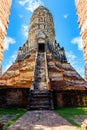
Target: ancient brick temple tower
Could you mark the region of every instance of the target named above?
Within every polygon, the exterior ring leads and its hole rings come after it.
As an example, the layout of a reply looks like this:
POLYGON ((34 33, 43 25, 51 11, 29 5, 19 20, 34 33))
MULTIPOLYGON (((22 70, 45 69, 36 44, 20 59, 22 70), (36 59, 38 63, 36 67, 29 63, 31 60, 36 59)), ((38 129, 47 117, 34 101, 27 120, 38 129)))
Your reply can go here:
POLYGON ((30 21, 30 26, 29 30, 28 39, 24 44, 23 46, 19 48, 17 57, 15 61, 10 67, 3 75, 0 81, 1 87, 4 88, 9 88, 12 90, 7 92, 7 100, 6 98, 7 103, 7 105, 10 100, 10 104, 14 104, 14 97, 16 101, 16 103, 21 104, 22 101, 19 101, 25 98, 27 99, 29 97, 28 107, 31 109, 53 109, 54 106, 60 106, 58 107, 67 106, 83 106, 87 105, 87 96, 86 85, 87 85, 85 81, 68 62, 66 57, 64 48, 59 45, 55 39, 55 34, 53 18, 51 14, 48 9, 42 6, 39 6, 33 13, 33 14, 30 21), (27 95, 24 96, 22 95, 28 92, 29 96, 27 98, 27 95), (30 88, 30 92, 26 91, 30 88), (81 103, 80 101, 81 98, 81 103))

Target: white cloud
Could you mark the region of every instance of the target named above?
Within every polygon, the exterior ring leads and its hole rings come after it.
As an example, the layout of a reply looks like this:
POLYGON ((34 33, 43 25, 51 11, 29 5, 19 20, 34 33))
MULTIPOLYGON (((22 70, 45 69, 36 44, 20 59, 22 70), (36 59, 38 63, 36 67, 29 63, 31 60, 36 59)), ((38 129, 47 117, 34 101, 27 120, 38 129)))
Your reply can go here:
POLYGON ((12 62, 16 60, 17 54, 16 50, 12 56, 11 55, 12 62))
POLYGON ((29 29, 28 30, 29 26, 27 25, 22 25, 22 32, 23 36, 27 38, 28 37, 28 33, 29 29))
POLYGON ((11 44, 15 44, 16 43, 15 39, 12 38, 7 36, 5 39, 4 44, 4 50, 8 50, 9 48, 10 43, 11 44))
POLYGON ((10 57, 7 65, 3 67, 3 73, 7 70, 16 59, 17 55, 17 51, 15 51, 13 55, 10 57))
POLYGON ((71 40, 72 45, 73 44, 77 44, 78 48, 78 50, 83 50, 82 39, 80 36, 78 37, 76 37, 71 40))
POLYGON ((84 66, 80 66, 78 65, 76 69, 79 74, 84 78, 84 66))
POLYGON ((23 18, 23 15, 19 15, 19 18, 23 18))
POLYGON ((30 0, 22 0, 18 2, 20 3, 19 4, 23 6, 30 0))
POLYGON ((84 63, 81 62, 83 61, 79 58, 71 51, 67 52, 66 50, 66 54, 68 61, 80 75, 84 78, 84 63))
POLYGON ((66 50, 66 54, 68 61, 69 62, 73 65, 71 66, 75 66, 76 64, 76 57, 72 51, 67 52, 66 50))
POLYGON ((19 3, 21 6, 25 6, 26 9, 32 12, 40 5, 43 5, 43 2, 40 0, 20 0, 19 3))
POLYGON ((65 19, 68 18, 68 14, 64 14, 64 17, 65 19))

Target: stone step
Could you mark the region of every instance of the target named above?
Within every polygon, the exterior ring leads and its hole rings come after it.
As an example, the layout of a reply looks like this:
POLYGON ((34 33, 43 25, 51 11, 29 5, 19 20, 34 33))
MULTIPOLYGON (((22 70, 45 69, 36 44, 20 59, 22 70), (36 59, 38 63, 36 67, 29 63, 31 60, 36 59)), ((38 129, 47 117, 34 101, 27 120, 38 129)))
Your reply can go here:
POLYGON ((39 102, 37 99, 33 100, 35 99, 31 100, 32 102, 30 103, 34 102, 32 103, 37 104, 38 101, 38 105, 39 104, 50 104, 49 100, 39 100, 39 102))
POLYGON ((47 90, 32 90, 29 92, 40 93, 49 93, 53 91, 49 90, 45 89, 47 90))
POLYGON ((44 106, 49 105, 50 106, 52 104, 48 103, 43 103, 45 102, 38 103, 34 102, 30 104, 30 106, 34 105, 32 106, 38 106, 36 105, 41 106, 39 105, 44 106))
MULTIPOLYGON (((47 80, 43 79, 37 79, 39 78, 35 79, 35 82, 45 82, 47 80)), ((42 86, 44 85, 42 85, 38 84, 39 87, 39 85, 42 86)), ((46 86, 48 85, 43 84, 45 85, 44 86, 46 86)))
POLYGON ((38 109, 39 110, 39 109, 53 109, 52 92, 47 90, 42 90, 40 91, 40 90, 32 90, 32 91, 31 90, 29 95, 29 105, 28 106, 29 106, 29 109, 33 109, 33 110, 38 109), (30 105, 30 106, 29 106, 30 105))
POLYGON ((46 89, 47 84, 46 83, 46 74, 45 61, 45 53, 44 52, 42 53, 38 53, 37 56, 36 64, 35 69, 34 78, 35 84, 34 85, 34 89, 42 89, 40 90, 45 89, 46 89))
POLYGON ((34 93, 36 94, 31 94, 32 99, 33 98, 36 97, 34 98, 38 97, 36 98, 40 97, 38 98, 42 97, 40 98, 46 98, 50 97, 50 94, 46 94, 42 93, 43 94, 37 93, 39 94, 34 93))
POLYGON ((42 96, 49 96, 51 94, 49 93, 33 93, 35 92, 31 93, 31 97, 33 95, 39 96, 37 95, 42 96))
MULTIPOLYGON (((47 78, 43 76, 45 75, 40 74, 42 75, 37 75, 36 74, 35 79, 45 79, 47 78)), ((42 82, 43 82, 43 81, 42 80, 42 82)))
POLYGON ((44 100, 47 99, 45 100, 49 99, 49 95, 31 95, 33 101, 35 97, 37 101, 38 99, 39 97, 39 100, 44 100), (40 99, 40 98, 41 98, 42 99, 40 99))
POLYGON ((38 80, 40 81, 35 80, 34 85, 34 89, 37 89, 42 90, 47 89, 47 83, 43 81, 38 80), (37 81, 37 82, 36 83, 36 81, 37 81))
POLYGON ((36 94, 40 94, 38 93, 43 94, 48 94, 52 92, 50 90, 49 92, 46 88, 46 90, 31 90, 31 93, 36 94))
POLYGON ((47 89, 46 72, 45 63, 45 54, 44 52, 42 53, 38 53, 36 63, 34 77, 34 83, 33 81, 34 90, 30 92, 29 97, 29 101, 30 107, 28 104, 29 108, 30 109, 35 109, 33 110, 38 109, 51 109, 53 108, 52 101, 52 93, 49 91, 47 89))
POLYGON ((32 106, 34 105, 30 106, 30 110, 52 110, 50 106, 51 105, 40 105, 34 106, 36 105, 32 106))

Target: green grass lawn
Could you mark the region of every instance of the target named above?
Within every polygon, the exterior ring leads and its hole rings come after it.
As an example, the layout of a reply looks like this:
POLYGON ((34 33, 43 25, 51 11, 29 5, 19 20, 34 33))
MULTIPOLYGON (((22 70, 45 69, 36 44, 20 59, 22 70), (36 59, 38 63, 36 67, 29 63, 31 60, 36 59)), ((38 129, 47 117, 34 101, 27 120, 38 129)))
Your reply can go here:
MULTIPOLYGON (((11 121, 10 119, 4 127, 3 130, 7 130, 7 128, 11 125, 20 117, 27 111, 26 109, 18 108, 0 108, 0 116, 1 116, 5 115, 3 116, 10 115, 8 116, 12 115, 16 115, 15 116, 11 121)), ((3 121, 2 122, 3 124, 3 121)))
POLYGON ((57 113, 68 121, 73 125, 80 129, 82 128, 80 126, 75 119, 77 118, 77 120, 80 120, 81 116, 85 116, 86 115, 87 117, 87 108, 83 107, 85 108, 80 108, 82 107, 78 108, 63 108, 55 109, 56 114, 57 113))

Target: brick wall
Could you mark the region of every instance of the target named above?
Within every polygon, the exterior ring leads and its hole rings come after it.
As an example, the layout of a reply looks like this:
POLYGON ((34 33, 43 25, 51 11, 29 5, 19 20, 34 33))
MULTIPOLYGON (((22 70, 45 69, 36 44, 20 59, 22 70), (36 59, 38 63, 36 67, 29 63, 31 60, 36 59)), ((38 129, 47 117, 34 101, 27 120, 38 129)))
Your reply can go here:
MULTIPOLYGON (((83 45, 84 57, 86 64, 87 67, 87 0, 75 0, 76 2, 76 10, 78 17, 78 21, 80 29, 81 30, 80 33, 82 37, 83 41, 83 45)), ((87 69, 85 69, 85 78, 87 81, 87 69)))
MULTIPOLYGON (((57 107, 83 107, 87 106, 87 90, 54 90, 53 92, 53 96, 54 106, 57 107)), ((18 107, 26 107, 28 106, 29 108, 29 95, 30 89, 28 88, 0 88, 0 107, 4 107, 8 106, 6 107, 10 106, 13 107, 11 106, 18 107)))
POLYGON ((9 0, 0 0, 0 63, 1 63, 3 56, 4 42, 5 37, 6 33, 7 26, 9 21, 8 18, 8 17, 10 14, 11 2, 13 1, 9 0))
POLYGON ((15 89, 11 88, 0 88, 0 107, 10 106, 19 107, 27 107, 28 103, 29 88, 26 89, 22 88, 13 88, 15 89))
POLYGON ((54 102, 54 106, 57 107, 86 107, 87 105, 87 90, 68 90, 62 91, 64 90, 58 90, 60 91, 55 91, 53 92, 54 102))

